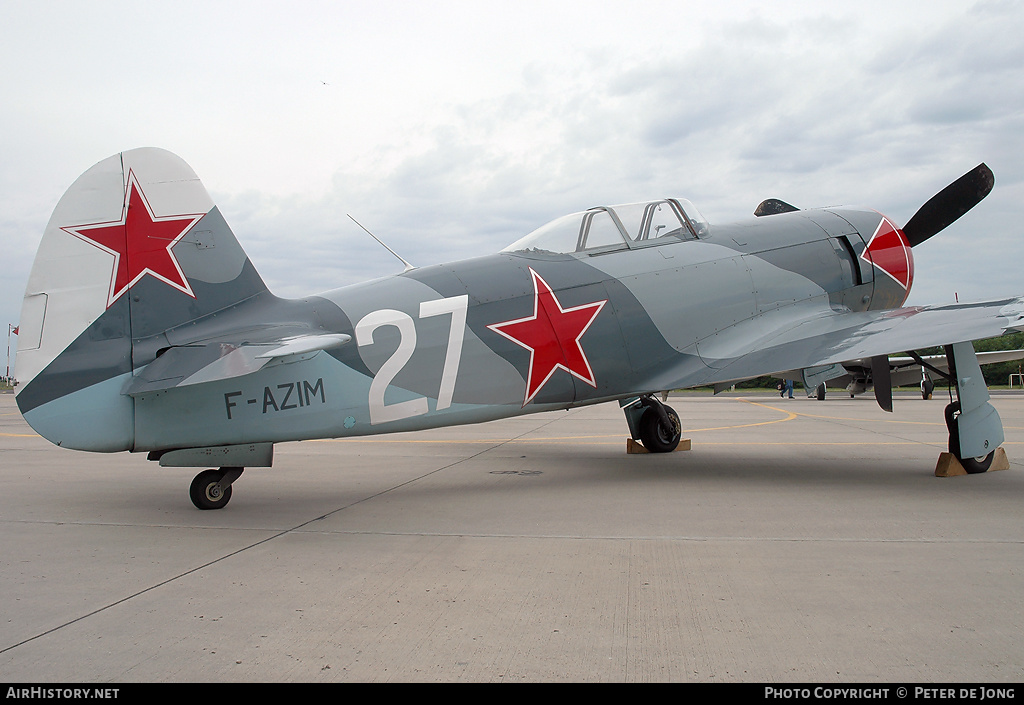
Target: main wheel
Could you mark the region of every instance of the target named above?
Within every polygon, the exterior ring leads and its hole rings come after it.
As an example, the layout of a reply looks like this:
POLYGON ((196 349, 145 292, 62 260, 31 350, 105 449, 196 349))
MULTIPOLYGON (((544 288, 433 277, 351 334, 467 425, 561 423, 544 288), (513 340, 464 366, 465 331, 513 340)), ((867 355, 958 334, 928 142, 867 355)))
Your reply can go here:
POLYGON ((822 383, 817 386, 816 390, 816 394, 817 400, 821 401, 825 400, 826 396, 826 387, 825 383, 822 383))
POLYGON ((945 420, 949 434, 948 447, 949 452, 955 456, 967 473, 972 474, 984 473, 988 470, 992 463, 994 456, 994 450, 984 456, 963 458, 961 454, 958 427, 958 422, 961 406, 959 401, 947 405, 944 410, 945 420))
POLYGON ((922 393, 922 398, 925 400, 930 400, 932 397, 934 389, 934 383, 929 379, 925 379, 922 383, 921 387, 922 393))
POLYGON ((194 505, 201 510, 209 510, 223 508, 231 498, 231 485, 221 491, 219 484, 224 475, 224 471, 211 469, 199 473, 192 482, 190 488, 190 497, 194 505))
POLYGON ((641 417, 639 428, 639 434, 644 447, 652 453, 659 453, 670 452, 676 449, 681 439, 681 423, 678 415, 671 407, 663 406, 672 428, 666 429, 661 421, 660 415, 656 408, 648 408, 641 417))

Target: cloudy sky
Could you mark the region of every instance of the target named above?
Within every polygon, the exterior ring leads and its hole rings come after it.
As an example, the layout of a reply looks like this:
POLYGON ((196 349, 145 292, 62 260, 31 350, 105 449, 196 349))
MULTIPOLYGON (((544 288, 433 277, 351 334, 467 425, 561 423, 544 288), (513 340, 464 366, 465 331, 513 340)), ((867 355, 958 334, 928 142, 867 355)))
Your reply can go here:
POLYGON ((493 252, 556 216, 592 206, 672 196, 690 198, 712 223, 746 218, 765 197, 778 197, 801 207, 847 204, 872 206, 902 224, 935 192, 984 160, 997 175, 994 193, 961 221, 915 250, 917 269, 912 305, 1024 294, 1024 3, 1009 0, 901 2, 605 2, 373 1, 319 2, 68 2, 0 0, 0 246, 0 324, 15 323, 34 252, 51 211, 64 190, 93 163, 122 150, 153 145, 178 153, 195 169, 274 293, 299 296, 402 270, 400 264, 345 217, 349 212, 414 264, 423 265, 493 252))

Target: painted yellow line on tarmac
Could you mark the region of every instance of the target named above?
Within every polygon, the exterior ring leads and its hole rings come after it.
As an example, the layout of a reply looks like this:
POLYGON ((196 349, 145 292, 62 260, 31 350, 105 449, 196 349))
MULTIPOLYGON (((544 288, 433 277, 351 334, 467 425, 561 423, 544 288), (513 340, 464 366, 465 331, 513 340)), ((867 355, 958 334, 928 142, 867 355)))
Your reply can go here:
MULTIPOLYGON (((382 437, 368 437, 366 438, 318 439, 314 442, 386 444, 447 444, 451 445, 476 444, 547 444, 561 442, 561 439, 502 439, 480 440, 459 439, 439 440, 422 440, 390 439, 382 437)), ((720 441, 699 441, 700 446, 844 446, 863 447, 866 442, 806 441, 781 442, 765 441, 720 441)), ((919 441, 886 441, 882 442, 870 442, 871 446, 910 446, 935 444, 919 441)), ((591 443, 591 445, 621 445, 626 439, 625 435, 605 437, 613 439, 591 443)), ((1024 445, 1024 441, 1018 442, 1006 441, 1001 445, 1024 445)))
MULTIPOLYGON (((613 443, 619 443, 625 437, 620 433, 599 435, 573 436, 503 439, 391 439, 372 436, 368 437, 321 439, 313 439, 322 442, 340 442, 433 444, 446 443, 486 444, 499 443, 546 443, 581 440, 613 439, 613 443)), ((784 418, 767 421, 705 428, 689 428, 683 429, 683 434, 692 433, 753 427, 774 424, 794 420, 799 416, 795 413, 744 399, 736 399, 757 406, 761 406, 785 414, 784 418)))
POLYGON ((798 415, 797 413, 786 409, 783 409, 766 404, 749 400, 745 398, 737 398, 736 401, 773 410, 787 415, 787 418, 782 420, 788 420, 795 419, 798 415))
MULTIPOLYGON (((787 410, 764 404, 749 401, 745 399, 737 399, 737 401, 742 401, 778 411, 782 413, 789 413, 798 416, 810 418, 829 420, 856 421, 869 421, 874 422, 879 419, 873 419, 858 417, 844 417, 805 413, 806 412, 791 412, 787 410)), ((932 425, 945 426, 945 422, 929 422, 907 421, 883 418, 882 421, 886 423, 892 423, 916 425, 932 425)))
MULTIPOLYGON (((876 421, 879 419, 872 419, 860 417, 844 417, 824 415, 801 412, 792 412, 798 416, 817 419, 829 420, 852 421, 876 421)), ((945 422, 926 422, 901 420, 894 418, 882 418, 881 421, 892 424, 919 425, 938 426, 945 427, 945 422)), ((764 404, 757 404, 785 413, 789 413, 788 410, 779 408, 764 404)), ((1004 430, 1019 430, 1023 427, 1017 427, 1004 425, 1004 430)), ((747 401, 747 403, 756 404, 743 399, 737 399, 737 401, 747 401)))
MULTIPOLYGON (((534 443, 539 444, 586 440, 597 441, 596 445, 618 445, 625 437, 622 433, 599 435, 546 437, 524 437, 513 439, 501 438, 479 439, 398 439, 376 436, 324 439, 315 439, 320 442, 417 444, 523 444, 534 443)), ((827 420, 868 421, 874 422, 878 419, 836 417, 803 413, 741 398, 737 398, 733 400, 778 412, 785 417, 768 421, 703 428, 688 428, 683 430, 684 435, 693 433, 744 428, 775 424, 795 420, 800 416, 827 420)), ((768 441, 726 442, 720 443, 703 441, 699 444, 703 446, 719 445, 741 445, 764 446, 770 445, 789 446, 861 446, 865 441, 841 442, 815 441, 799 442, 774 442, 768 441)), ((927 443, 912 441, 895 441, 883 442, 879 441, 871 444, 890 446, 915 445, 927 445, 927 443)), ((944 423, 901 421, 881 419, 888 423, 898 423, 924 425, 944 425, 944 423)), ((1024 442, 1004 441, 1004 445, 1018 445, 1024 442)))
POLYGON ((341 438, 311 439, 307 442, 350 443, 385 443, 408 444, 486 444, 507 443, 562 442, 569 440, 594 439, 620 439, 624 437, 622 433, 597 436, 577 436, 511 439, 507 438, 475 439, 399 439, 376 436, 341 438))

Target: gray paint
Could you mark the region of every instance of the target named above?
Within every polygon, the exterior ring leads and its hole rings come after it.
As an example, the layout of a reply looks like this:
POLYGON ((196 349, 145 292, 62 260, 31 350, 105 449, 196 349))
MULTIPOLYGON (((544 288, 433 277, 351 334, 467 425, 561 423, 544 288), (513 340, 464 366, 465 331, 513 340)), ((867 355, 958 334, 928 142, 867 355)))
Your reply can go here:
POLYGON ((18 394, 18 404, 34 427, 54 442, 92 450, 166 450, 228 446, 414 430, 637 396, 642 393, 721 382, 992 335, 1022 324, 1022 298, 969 306, 883 310, 907 295, 889 276, 874 276, 859 256, 882 216, 865 210, 795 211, 712 228, 698 240, 663 239, 604 253, 506 253, 419 269, 303 299, 281 300, 269 292, 217 210, 213 208, 174 248, 195 298, 147 275, 97 319, 18 394), (594 375, 593 385, 558 367, 531 401, 524 404, 532 353, 490 326, 531 316, 537 306, 531 269, 548 283, 563 310, 603 302, 603 307, 578 339, 594 375), (256 356, 296 336, 325 334, 351 338, 343 345, 267 361, 256 356), (454 315, 421 316, 421 305, 443 299, 465 301, 466 329, 453 329, 454 315), (450 406, 438 404, 443 377, 455 339, 462 340, 450 406), (402 326, 380 325, 369 339, 357 336, 359 322, 384 311, 402 326), (374 404, 404 409, 394 420, 373 420, 374 404), (382 366, 397 363, 393 377, 381 377, 382 366), (400 345, 411 351, 407 360, 395 357, 400 345))

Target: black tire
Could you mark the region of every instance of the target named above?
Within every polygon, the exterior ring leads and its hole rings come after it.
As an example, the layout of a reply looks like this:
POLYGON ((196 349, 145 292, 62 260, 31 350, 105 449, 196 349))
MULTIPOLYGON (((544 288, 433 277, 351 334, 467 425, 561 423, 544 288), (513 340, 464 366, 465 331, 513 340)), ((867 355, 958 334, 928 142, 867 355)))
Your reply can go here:
POLYGON ((826 396, 826 386, 823 382, 817 386, 816 391, 817 400, 821 401, 825 400, 826 396))
POLYGON ((663 406, 673 429, 664 429, 660 419, 660 415, 655 408, 648 408, 641 417, 639 428, 640 439, 645 448, 652 453, 664 453, 674 451, 680 442, 681 436, 681 424, 678 414, 670 407, 663 406))
POLYGON ((927 379, 922 382, 922 398, 925 400, 929 400, 932 398, 934 389, 934 383, 929 379, 927 379))
POLYGON ((949 452, 957 458, 961 465, 968 474, 977 474, 987 472, 991 465, 994 457, 994 450, 984 456, 963 458, 961 454, 958 429, 958 420, 961 406, 959 401, 947 405, 944 410, 945 420, 949 434, 948 447, 949 452))
POLYGON ((987 472, 993 462, 994 456, 994 451, 985 456, 977 458, 959 458, 960 463, 968 474, 977 474, 987 472))
POLYGON ((231 485, 221 492, 218 485, 225 474, 223 470, 215 470, 211 469, 199 473, 192 482, 190 488, 190 497, 194 505, 201 510, 221 509, 228 503, 231 497, 231 485))

